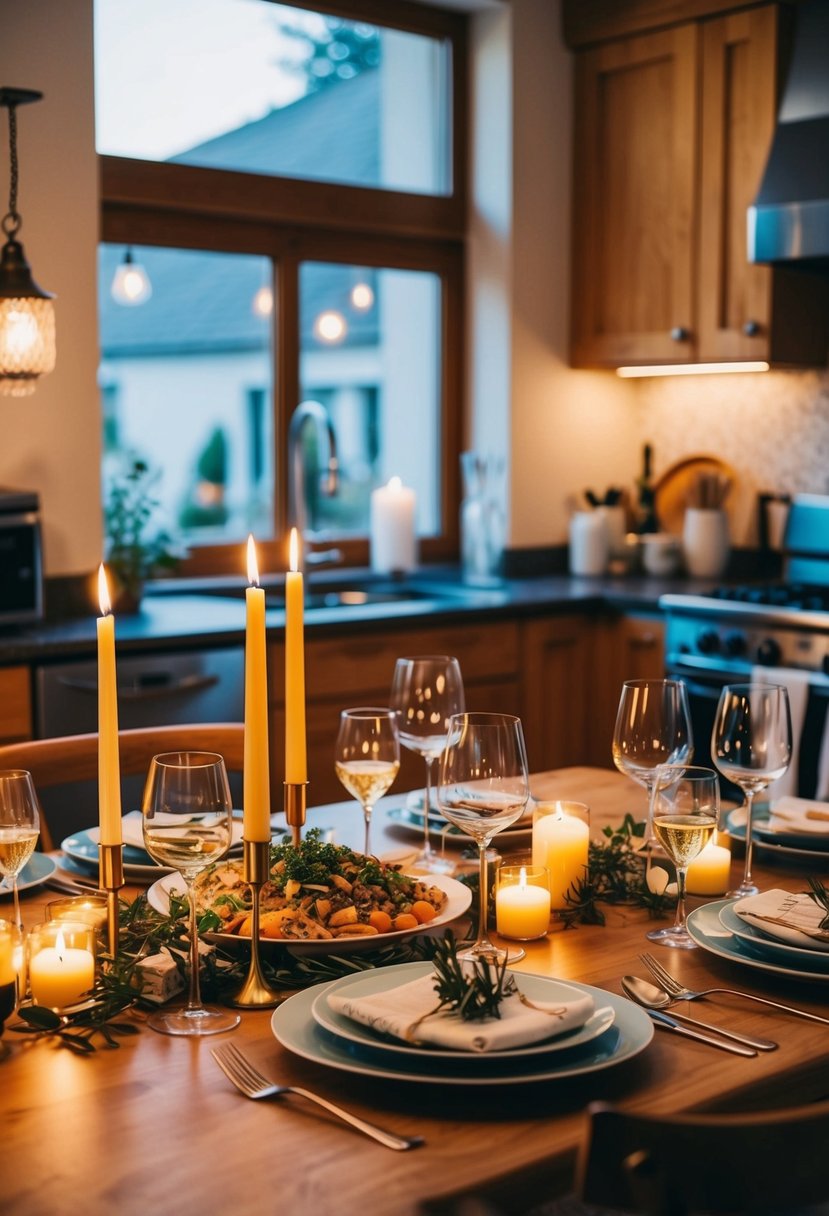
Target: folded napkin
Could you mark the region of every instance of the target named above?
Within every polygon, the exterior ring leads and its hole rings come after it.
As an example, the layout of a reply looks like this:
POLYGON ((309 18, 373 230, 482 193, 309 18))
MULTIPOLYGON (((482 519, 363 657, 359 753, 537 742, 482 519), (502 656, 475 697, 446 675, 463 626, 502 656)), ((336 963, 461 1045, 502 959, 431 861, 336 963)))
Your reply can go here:
POLYGON ((735 902, 734 911, 742 919, 771 937, 802 948, 829 953, 829 930, 820 930, 820 923, 827 914, 825 910, 806 894, 796 894, 776 889, 753 896, 735 902))
POLYGON ((533 1043, 580 1028, 594 1012, 594 1002, 588 994, 569 1001, 525 1003, 518 992, 505 998, 499 1005, 501 1016, 478 1021, 463 1021, 458 1015, 448 1012, 432 1013, 438 1002, 433 975, 428 974, 391 990, 364 996, 330 993, 327 1002, 333 1010, 377 1031, 416 1045, 430 1044, 461 1051, 480 1052, 503 1050, 533 1043))
MULTIPOLYGON (((125 845, 144 850, 143 825, 143 817, 140 811, 132 811, 122 817, 122 840, 125 845)), ((232 826, 231 848, 241 842, 243 833, 243 823, 234 819, 232 826)), ((95 827, 88 830, 88 837, 95 843, 99 837, 99 828, 95 827)), ((184 822, 181 830, 186 830, 184 822)))
POLYGON ((829 803, 788 796, 774 800, 771 806, 768 827, 773 831, 795 833, 829 838, 829 803))

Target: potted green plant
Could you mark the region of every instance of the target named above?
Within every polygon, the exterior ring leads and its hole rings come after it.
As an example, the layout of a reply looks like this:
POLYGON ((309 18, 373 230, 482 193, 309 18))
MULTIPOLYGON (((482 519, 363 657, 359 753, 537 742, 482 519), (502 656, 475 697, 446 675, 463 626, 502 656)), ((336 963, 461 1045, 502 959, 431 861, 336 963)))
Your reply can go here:
POLYGON ((130 458, 126 473, 111 480, 104 508, 104 517, 108 568, 115 582, 113 590, 114 606, 121 612, 136 612, 139 608, 146 580, 164 570, 174 570, 181 556, 168 532, 156 525, 155 518, 159 504, 153 490, 161 473, 152 470, 146 462, 137 458, 130 458))

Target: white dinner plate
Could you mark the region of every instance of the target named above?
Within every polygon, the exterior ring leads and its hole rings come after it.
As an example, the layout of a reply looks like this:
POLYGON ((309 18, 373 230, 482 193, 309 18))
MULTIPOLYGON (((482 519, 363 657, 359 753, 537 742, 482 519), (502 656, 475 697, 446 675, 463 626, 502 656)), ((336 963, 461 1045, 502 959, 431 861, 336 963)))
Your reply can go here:
MULTIPOLYGON (((368 936, 305 940, 260 938, 262 953, 277 953, 287 948, 295 955, 348 955, 370 951, 403 942, 415 936, 434 936, 436 931, 442 935, 444 929, 468 910, 472 897, 471 888, 450 877, 441 875, 417 875, 418 879, 440 888, 448 896, 442 912, 430 922, 412 929, 392 931, 368 936)), ((176 871, 154 882, 147 892, 147 900, 153 908, 165 915, 169 912, 169 894, 172 889, 183 893, 186 889, 183 877, 176 871)), ((247 950, 249 939, 233 934, 206 932, 201 935, 206 941, 217 944, 230 951, 247 950)))
MULTIPOLYGON (((93 838, 93 829, 73 833, 61 842, 61 850, 85 871, 97 874, 99 865, 99 852, 96 829, 93 838)), ((123 851, 124 876, 129 879, 151 881, 162 875, 171 873, 171 869, 155 864, 144 850, 125 845, 123 851)))
MULTIPOLYGON (((446 840, 450 845, 464 845, 476 848, 474 839, 459 828, 443 819, 430 816, 429 821, 431 838, 434 842, 446 840)), ((424 827, 422 811, 408 807, 394 807, 385 812, 389 822, 400 828, 423 837, 424 827)), ((501 847, 508 842, 513 844, 526 841, 531 837, 532 823, 526 820, 498 833, 493 839, 493 847, 501 847)))
MULTIPOLYGON (((46 854, 36 852, 32 854, 18 876, 18 891, 21 892, 27 889, 40 886, 57 871, 57 863, 54 858, 46 854)), ((11 898, 13 893, 7 879, 0 882, 0 896, 11 898)))
MULTIPOLYGON (((811 848, 778 842, 768 830, 769 811, 767 805, 756 805, 753 814, 753 834, 756 850, 761 850, 764 857, 768 860, 777 858, 785 862, 795 861, 806 862, 814 868, 824 870, 829 869, 829 848, 811 848)), ((746 813, 744 808, 738 808, 726 814, 726 830, 734 838, 744 842, 746 838, 746 813)))
MULTIPOLYGON (((341 1014, 330 1006, 328 998, 332 991, 341 994, 347 989, 350 996, 364 996, 386 990, 393 985, 409 982, 433 971, 430 961, 386 967, 343 977, 335 982, 316 998, 312 1007, 312 1014, 316 1022, 330 1034, 381 1054, 411 1060, 450 1061, 452 1065, 480 1061, 482 1053, 456 1051, 426 1046, 420 1047, 374 1032, 368 1027, 341 1014)), ((615 1010, 605 1003, 578 1029, 521 1047, 485 1052, 487 1060, 521 1059, 582 1046, 607 1031, 615 1021, 615 1010)), ((534 975, 516 973, 516 980, 523 994, 535 1001, 571 1001, 582 996, 582 992, 570 984, 534 975)))
POLYGON ((697 945, 715 955, 748 967, 799 980, 812 980, 825 983, 829 982, 829 970, 787 965, 757 956, 746 942, 723 925, 720 915, 724 907, 733 901, 722 900, 710 902, 695 909, 688 915, 687 924, 688 932, 697 945))
POLYGON ((748 946, 750 952, 780 963, 797 968, 804 967, 808 970, 825 971, 829 972, 829 953, 796 946, 770 936, 763 932, 759 927, 741 918, 735 910, 734 901, 730 901, 720 909, 719 918, 722 926, 748 946))
POLYGON ((613 1067, 639 1054, 652 1040, 655 1026, 645 1011, 626 999, 609 992, 579 984, 571 986, 591 995, 598 1006, 610 1006, 615 1012, 615 1023, 592 1041, 571 1050, 518 1059, 486 1060, 487 1053, 460 1066, 443 1056, 437 1066, 427 1058, 410 1061, 401 1057, 390 1058, 331 1034, 315 1022, 312 1013, 313 1004, 331 985, 323 983, 299 992, 277 1007, 272 1016, 271 1025, 275 1038, 289 1051, 312 1062, 343 1071, 390 1080, 443 1085, 506 1085, 564 1079, 613 1067))

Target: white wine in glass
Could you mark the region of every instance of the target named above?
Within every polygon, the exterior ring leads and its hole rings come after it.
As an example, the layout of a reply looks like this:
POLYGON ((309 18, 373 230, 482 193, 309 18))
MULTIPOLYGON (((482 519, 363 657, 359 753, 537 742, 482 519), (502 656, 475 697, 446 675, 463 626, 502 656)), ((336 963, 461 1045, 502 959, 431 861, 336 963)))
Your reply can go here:
POLYGON ((720 803, 717 774, 713 769, 683 764, 659 766, 655 775, 652 803, 653 832, 676 867, 678 895, 675 920, 671 929, 663 930, 658 942, 669 947, 687 949, 697 947, 686 928, 685 902, 687 871, 690 864, 702 851, 714 834, 719 821, 720 803))
POLYGON ((31 773, 25 770, 0 770, 0 874, 11 885, 14 901, 14 922, 19 931, 22 927, 19 902, 18 883, 19 874, 34 851, 40 828, 40 808, 31 773))
POLYGON ((422 847, 410 868, 427 873, 449 873, 455 868, 453 863, 435 853, 430 840, 429 820, 432 810, 433 768, 445 745, 451 717, 465 711, 464 691, 460 667, 457 658, 443 655, 400 657, 396 662, 389 705, 397 712, 400 742, 408 749, 422 756, 426 766, 426 781, 423 810, 424 836, 422 847))
POLYGON ((400 765, 400 747, 397 729, 397 714, 388 708, 362 707, 342 711, 335 749, 335 774, 345 788, 362 806, 365 825, 364 854, 370 855, 370 827, 372 812, 377 802, 388 790, 398 774, 400 765))
POLYGON ((156 755, 151 762, 142 799, 143 832, 146 851, 161 865, 177 867, 184 880, 189 900, 190 974, 188 1002, 184 1009, 158 1010, 147 1019, 152 1029, 171 1035, 208 1035, 231 1029, 240 1023, 240 1016, 229 1011, 205 1007, 200 998, 198 935, 196 908, 192 885, 198 874, 227 853, 232 835, 232 803, 224 759, 215 753, 185 751, 156 755))
POLYGON ((753 813, 755 795, 787 772, 792 756, 792 727, 788 693, 786 687, 770 684, 737 684, 724 687, 721 692, 711 738, 711 751, 713 763, 725 779, 742 788, 746 799, 746 835, 744 876, 739 886, 728 893, 729 897, 742 897, 758 893, 759 889, 752 878, 753 846, 753 813))

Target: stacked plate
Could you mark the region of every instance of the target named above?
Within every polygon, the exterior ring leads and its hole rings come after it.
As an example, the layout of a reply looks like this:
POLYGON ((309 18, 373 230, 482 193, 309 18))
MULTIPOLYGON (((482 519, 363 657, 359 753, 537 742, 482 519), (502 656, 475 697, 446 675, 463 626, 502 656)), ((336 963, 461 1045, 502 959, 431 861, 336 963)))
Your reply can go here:
POLYGON ((697 945, 720 957, 757 969, 798 979, 829 983, 829 952, 817 948, 813 949, 787 943, 764 932, 753 923, 748 923, 735 910, 747 901, 720 900, 709 903, 694 910, 688 917, 688 931, 697 945))
POLYGON ((294 1054, 335 1069, 388 1079, 447 1085, 500 1085, 555 1080, 605 1069, 631 1058, 646 1048, 653 1035, 653 1024, 645 1012, 622 997, 598 989, 524 973, 515 976, 523 994, 534 1001, 570 1001, 587 993, 594 999, 595 1011, 584 1025, 571 1033, 521 1047, 483 1053, 452 1051, 426 1046, 420 1047, 387 1037, 336 1012, 327 998, 334 992, 360 998, 387 991, 430 973, 431 963, 410 963, 358 973, 299 992, 277 1008, 272 1016, 272 1030, 277 1040, 294 1054))
MULTIPOLYGON (((411 832, 422 838, 424 829, 424 821, 423 812, 425 800, 425 790, 417 790, 410 793, 402 806, 393 807, 387 810, 387 819, 396 826, 411 832)), ((429 829, 434 841, 439 840, 475 848, 474 840, 459 828, 447 822, 433 803, 429 813, 429 829)), ((517 845, 529 843, 532 827, 532 812, 530 809, 518 822, 498 834, 497 839, 499 850, 503 852, 507 844, 517 845)))
MULTIPOLYGON (((769 805, 756 804, 753 816, 753 836, 756 848, 761 850, 766 860, 778 859, 784 862, 808 863, 812 868, 824 871, 829 869, 829 803, 787 796, 777 799, 769 805)), ((738 808, 727 815, 726 826, 729 834, 739 840, 746 840, 746 817, 744 808, 738 808)))
MULTIPOLYGON (((132 811, 122 818, 122 835, 124 843, 123 858, 125 878, 136 882, 153 881, 161 875, 171 873, 170 869, 157 865, 143 847, 142 818, 140 811, 132 811)), ((99 827, 94 827, 71 835, 61 842, 61 850, 81 872, 98 874, 99 860, 99 827)), ((241 848, 243 826, 240 818, 234 818, 231 853, 241 848)))

